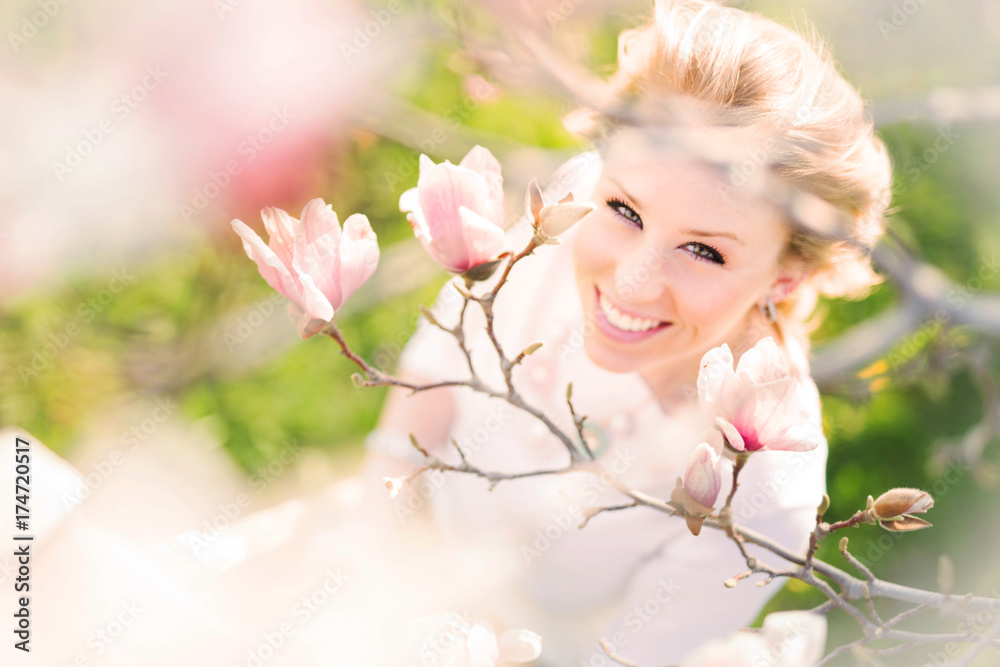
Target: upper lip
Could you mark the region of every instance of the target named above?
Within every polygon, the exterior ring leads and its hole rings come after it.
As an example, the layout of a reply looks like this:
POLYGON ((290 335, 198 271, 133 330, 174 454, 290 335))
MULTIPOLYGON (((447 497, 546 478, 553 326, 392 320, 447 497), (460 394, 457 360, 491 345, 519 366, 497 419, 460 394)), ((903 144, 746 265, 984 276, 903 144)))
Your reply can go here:
POLYGON ((615 308, 623 313, 635 318, 655 321, 661 324, 667 323, 667 321, 659 318, 636 313, 632 312, 625 308, 624 308, 606 293, 602 292, 599 288, 595 286, 598 296, 598 301, 601 295, 605 296, 612 304, 615 308))

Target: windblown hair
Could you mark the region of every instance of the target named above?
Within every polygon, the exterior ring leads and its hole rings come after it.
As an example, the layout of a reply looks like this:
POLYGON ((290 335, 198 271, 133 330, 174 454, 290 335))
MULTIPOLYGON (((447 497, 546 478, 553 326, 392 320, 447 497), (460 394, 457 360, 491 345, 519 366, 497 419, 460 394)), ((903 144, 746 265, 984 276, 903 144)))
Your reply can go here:
MULTIPOLYGON (((793 223, 786 255, 804 260, 811 273, 791 296, 777 304, 781 336, 795 335, 808 350, 806 319, 814 310, 818 296, 860 298, 881 279, 872 270, 868 252, 884 232, 884 217, 891 189, 891 164, 884 143, 875 135, 872 121, 857 90, 846 81, 812 27, 804 35, 760 15, 705 0, 657 0, 651 20, 619 35, 618 68, 608 81, 609 108, 637 109, 658 98, 672 96, 691 99, 715 112, 725 126, 741 128, 751 135, 770 138, 767 167, 798 191, 810 193, 833 205, 847 222, 849 241, 835 241, 793 223)), ((622 120, 607 113, 592 113, 585 133, 591 137, 612 135, 622 120)))

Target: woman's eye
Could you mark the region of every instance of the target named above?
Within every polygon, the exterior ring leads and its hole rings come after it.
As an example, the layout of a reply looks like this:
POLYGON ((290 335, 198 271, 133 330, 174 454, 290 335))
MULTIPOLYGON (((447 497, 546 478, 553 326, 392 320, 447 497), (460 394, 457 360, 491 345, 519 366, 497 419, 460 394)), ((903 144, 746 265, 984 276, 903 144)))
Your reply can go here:
POLYGON ((624 202, 614 198, 609 198, 606 203, 617 215, 623 218, 630 223, 642 228, 642 220, 636 211, 630 206, 624 202))
POLYGON ((717 249, 705 244, 697 242, 691 242, 681 246, 687 249, 698 258, 718 264, 725 264, 725 257, 717 249))

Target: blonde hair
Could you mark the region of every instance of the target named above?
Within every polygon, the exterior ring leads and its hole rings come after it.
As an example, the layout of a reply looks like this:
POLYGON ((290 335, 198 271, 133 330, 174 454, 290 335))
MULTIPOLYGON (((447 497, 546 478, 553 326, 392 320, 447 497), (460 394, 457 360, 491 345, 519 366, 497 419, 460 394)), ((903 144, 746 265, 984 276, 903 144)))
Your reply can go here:
MULTIPOLYGON (((658 0, 648 23, 620 34, 617 71, 609 78, 607 91, 611 109, 636 109, 661 96, 680 96, 708 106, 725 125, 748 129, 750 133, 777 139, 766 166, 798 191, 810 193, 832 205, 847 222, 846 240, 830 239, 793 223, 785 256, 802 259, 811 272, 791 296, 778 303, 780 337, 793 334, 807 351, 808 347, 806 320, 814 310, 818 296, 859 298, 882 279, 872 271, 868 252, 885 230, 884 217, 891 186, 891 164, 884 144, 877 136, 860 94, 838 71, 829 53, 810 27, 808 37, 762 16, 703 0, 658 0)), ((622 120, 607 113, 592 113, 585 134, 592 137, 612 134, 622 120)))

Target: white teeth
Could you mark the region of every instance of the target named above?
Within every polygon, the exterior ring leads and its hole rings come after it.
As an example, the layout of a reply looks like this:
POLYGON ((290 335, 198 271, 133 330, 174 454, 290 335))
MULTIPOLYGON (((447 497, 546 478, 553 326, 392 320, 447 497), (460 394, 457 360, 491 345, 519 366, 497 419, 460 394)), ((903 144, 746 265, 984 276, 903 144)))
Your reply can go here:
POLYGON ((655 328, 660 325, 659 321, 650 319, 636 318, 623 313, 613 306, 609 300, 602 294, 600 296, 599 303, 602 311, 608 321, 617 328, 628 331, 638 332, 645 331, 655 328))

